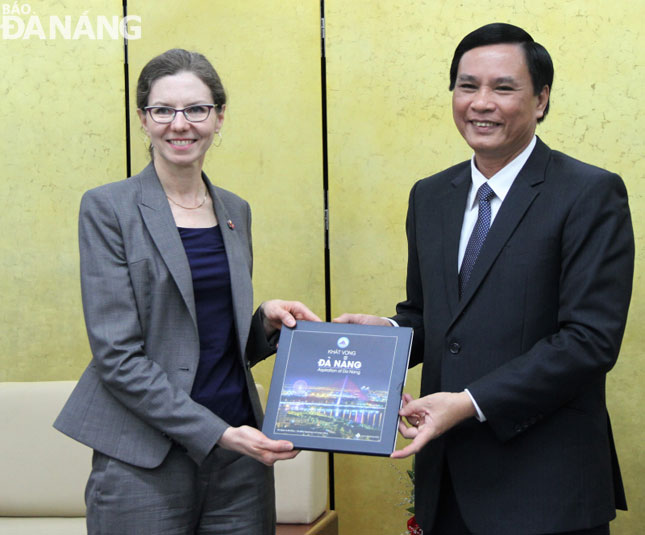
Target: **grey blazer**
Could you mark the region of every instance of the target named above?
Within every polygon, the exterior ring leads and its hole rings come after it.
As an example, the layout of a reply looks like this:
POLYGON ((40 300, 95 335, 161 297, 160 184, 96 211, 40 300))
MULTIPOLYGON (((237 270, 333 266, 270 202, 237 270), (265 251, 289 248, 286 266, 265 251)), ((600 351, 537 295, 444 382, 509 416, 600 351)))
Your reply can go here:
MULTIPOLYGON (((160 465, 174 441, 183 447, 199 465, 229 426, 222 419, 191 399, 190 394, 199 361, 199 341, 190 267, 168 203, 152 162, 137 176, 88 191, 82 198, 79 219, 79 237, 82 299, 86 325, 93 358, 54 424, 58 430, 104 454, 140 467, 153 468, 160 465)), ((259 310, 253 315, 251 217, 248 203, 232 193, 212 185, 204 174, 221 228, 229 264, 238 348, 256 421, 261 425, 262 411, 249 367, 272 353, 275 349, 265 337, 259 310)))

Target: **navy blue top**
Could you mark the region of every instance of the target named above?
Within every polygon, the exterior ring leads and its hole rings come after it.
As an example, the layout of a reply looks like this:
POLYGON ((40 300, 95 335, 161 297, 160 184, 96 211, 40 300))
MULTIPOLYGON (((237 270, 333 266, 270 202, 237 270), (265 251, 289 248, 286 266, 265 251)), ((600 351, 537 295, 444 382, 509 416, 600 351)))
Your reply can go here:
POLYGON ((236 348, 234 320, 229 267, 220 227, 216 226, 208 228, 178 228, 191 268, 200 344, 200 359, 191 395, 194 400, 207 408, 232 426, 255 425, 251 406, 247 391, 244 373, 236 348))

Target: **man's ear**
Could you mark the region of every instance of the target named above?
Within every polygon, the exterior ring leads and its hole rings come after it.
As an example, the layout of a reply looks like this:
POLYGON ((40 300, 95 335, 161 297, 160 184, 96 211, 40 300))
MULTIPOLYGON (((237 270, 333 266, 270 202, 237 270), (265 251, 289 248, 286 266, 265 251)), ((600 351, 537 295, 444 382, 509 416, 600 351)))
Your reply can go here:
POLYGON ((548 85, 545 85, 540 92, 537 97, 536 117, 538 120, 543 118, 545 110, 549 101, 550 95, 550 89, 548 85))

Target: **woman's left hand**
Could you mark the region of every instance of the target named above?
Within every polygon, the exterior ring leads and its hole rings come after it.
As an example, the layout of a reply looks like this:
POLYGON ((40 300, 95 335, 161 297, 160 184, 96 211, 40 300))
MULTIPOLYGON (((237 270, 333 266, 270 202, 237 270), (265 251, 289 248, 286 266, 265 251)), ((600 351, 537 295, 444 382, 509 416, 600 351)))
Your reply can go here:
POLYGON ((299 452, 299 450, 294 450, 292 442, 284 440, 274 440, 267 437, 259 430, 249 426, 244 425, 239 427, 230 427, 226 429, 218 442, 221 447, 247 455, 268 466, 272 466, 276 461, 294 458, 299 452))
POLYGON ((297 320, 314 321, 321 321, 319 317, 315 314, 305 305, 298 301, 287 301, 275 299, 264 302, 260 307, 262 311, 265 333, 269 336, 279 329, 283 324, 288 327, 294 327, 297 320))

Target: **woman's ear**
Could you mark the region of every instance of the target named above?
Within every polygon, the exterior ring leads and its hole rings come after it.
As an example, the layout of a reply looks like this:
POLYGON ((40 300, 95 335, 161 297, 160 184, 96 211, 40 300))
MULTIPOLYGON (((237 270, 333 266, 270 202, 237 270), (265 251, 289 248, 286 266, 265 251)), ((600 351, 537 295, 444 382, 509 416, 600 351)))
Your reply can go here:
POLYGON ((147 136, 149 137, 148 127, 147 123, 148 119, 147 113, 143 110, 139 109, 137 109, 137 114, 139 118, 142 127, 147 136))
POLYGON ((219 133, 222 127, 223 122, 226 108, 226 104, 223 104, 219 109, 215 108, 216 112, 216 122, 215 129, 216 133, 219 133))

